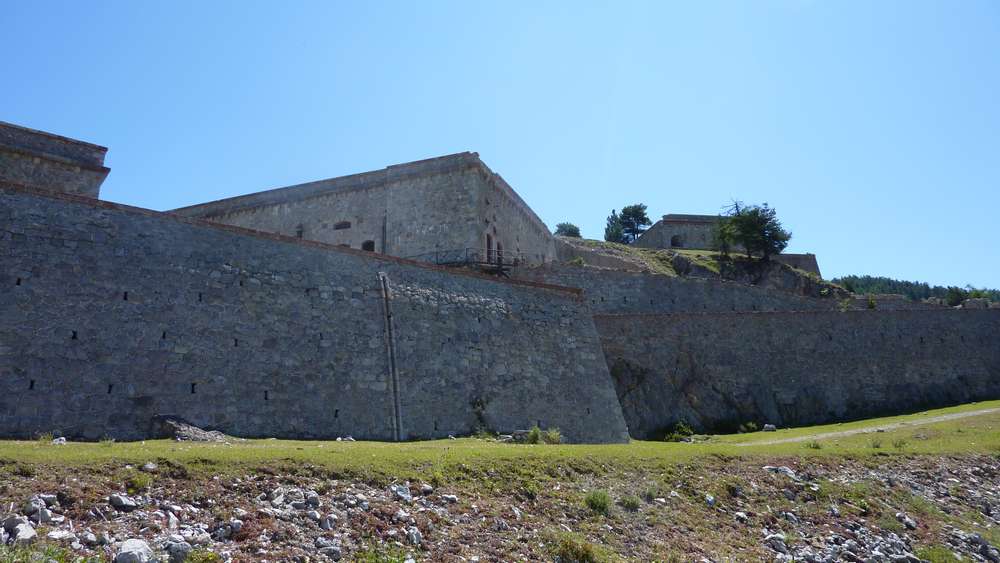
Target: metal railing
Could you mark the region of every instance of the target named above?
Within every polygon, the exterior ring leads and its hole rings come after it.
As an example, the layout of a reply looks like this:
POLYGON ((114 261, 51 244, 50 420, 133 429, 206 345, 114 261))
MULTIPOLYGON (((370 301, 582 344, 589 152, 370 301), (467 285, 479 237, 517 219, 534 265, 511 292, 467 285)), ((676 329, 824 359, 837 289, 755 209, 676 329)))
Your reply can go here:
POLYGON ((442 250, 406 257, 408 259, 446 266, 454 266, 473 265, 483 267, 491 267, 500 269, 519 266, 524 260, 523 254, 501 250, 491 250, 483 248, 462 248, 464 249, 442 250))

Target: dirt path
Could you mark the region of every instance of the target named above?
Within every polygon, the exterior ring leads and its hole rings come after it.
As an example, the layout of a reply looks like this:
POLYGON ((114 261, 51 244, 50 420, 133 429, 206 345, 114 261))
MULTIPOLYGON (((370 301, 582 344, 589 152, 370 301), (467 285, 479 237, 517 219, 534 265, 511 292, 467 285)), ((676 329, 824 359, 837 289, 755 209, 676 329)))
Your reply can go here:
POLYGON ((739 446, 754 446, 801 442, 809 440, 818 440, 841 437, 862 433, 893 430, 903 427, 924 425, 982 415, 1000 411, 1000 407, 940 415, 918 420, 906 421, 842 431, 807 435, 788 438, 735 444, 739 446))

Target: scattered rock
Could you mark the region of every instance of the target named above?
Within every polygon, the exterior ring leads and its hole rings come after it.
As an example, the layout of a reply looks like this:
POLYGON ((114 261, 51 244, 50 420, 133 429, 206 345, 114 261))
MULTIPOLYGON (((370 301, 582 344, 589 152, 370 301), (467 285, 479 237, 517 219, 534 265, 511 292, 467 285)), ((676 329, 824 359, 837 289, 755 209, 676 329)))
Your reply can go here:
POLYGON ((232 441, 236 439, 217 431, 206 431, 192 424, 181 418, 174 416, 157 415, 153 419, 153 423, 155 430, 159 437, 172 438, 178 441, 213 442, 223 442, 232 441))
POLYGON ((46 538, 58 542, 63 542, 68 543, 77 541, 77 536, 73 532, 66 530, 52 530, 46 534, 46 538))
POLYGON ((339 561, 342 556, 342 552, 340 546, 334 545, 326 547, 320 549, 319 553, 335 561, 339 561))
POLYGON ((179 536, 175 536, 165 544, 165 550, 169 557, 170 563, 182 563, 186 560, 193 549, 192 545, 179 536))
POLYGON ((412 503, 413 498, 409 488, 409 484, 407 483, 401 485, 395 484, 389 486, 389 490, 400 500, 407 503, 412 503))
POLYGON ((445 502, 453 504, 458 502, 458 498, 456 495, 452 495, 448 494, 450 495, 442 495, 442 497, 441 497, 445 502))
POLYGON ((154 555, 152 550, 148 544, 144 541, 139 539, 128 539, 122 543, 114 559, 114 563, 147 563, 153 560, 154 555))
POLYGON ((782 554, 788 554, 788 549, 785 540, 785 535, 778 533, 780 534, 771 534, 765 537, 764 544, 772 550, 782 554))
POLYGON ((320 528, 327 531, 335 529, 336 525, 338 519, 336 515, 331 513, 332 514, 328 514, 320 520, 320 528))
POLYGON ((775 432, 777 429, 775 425, 771 424, 764 424, 763 429, 764 432, 775 432))
POLYGON ((414 526, 412 526, 407 529, 406 534, 407 539, 410 544, 415 546, 419 546, 422 541, 422 535, 418 528, 414 526))
POLYGON ((795 471, 790 468, 786 466, 764 466, 763 469, 770 472, 782 474, 794 480, 798 479, 795 471))
POLYGON ((895 514, 896 519, 904 525, 907 529, 912 530, 916 529, 917 525, 916 521, 900 511, 895 514))
POLYGON ((25 546, 33 543, 37 535, 37 533, 27 521, 16 524, 13 529, 9 531, 10 541, 16 546, 25 546))
POLYGON ((109 504, 118 511, 127 512, 132 512, 138 508, 138 504, 128 496, 120 494, 114 494, 109 497, 109 504))

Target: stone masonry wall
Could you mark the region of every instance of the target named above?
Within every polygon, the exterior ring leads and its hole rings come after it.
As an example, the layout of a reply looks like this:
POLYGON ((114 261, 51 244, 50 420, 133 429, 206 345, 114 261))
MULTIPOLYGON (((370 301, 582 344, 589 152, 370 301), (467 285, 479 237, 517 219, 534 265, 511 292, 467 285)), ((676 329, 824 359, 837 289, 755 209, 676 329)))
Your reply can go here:
POLYGON ((486 234, 491 234, 495 247, 498 243, 505 253, 505 262, 511 252, 516 257, 531 264, 540 264, 552 261, 555 257, 555 238, 550 232, 547 227, 502 178, 484 166, 481 170, 480 205, 483 231, 479 240, 486 241, 486 234))
POLYGON ((479 241, 477 189, 480 181, 476 168, 477 157, 461 154, 391 167, 382 170, 272 190, 180 209, 177 213, 214 222, 359 249, 369 240, 373 251, 400 257, 413 256, 437 250, 464 248, 479 241))
POLYGON ((571 440, 589 442, 622 441, 628 436, 588 307, 573 290, 495 280, 356 251, 97 201, 0 184, 0 415, 0 436, 23 437, 50 431, 76 438, 138 439, 152 435, 151 419, 158 414, 176 414, 198 425, 241 436, 328 438, 345 435, 382 440, 438 437, 472 432, 479 424, 506 432, 536 424, 561 428, 571 440))
POLYGON ((106 148, 41 131, 26 128, 0 121, 0 180, 94 198, 99 197, 100 187, 110 170, 103 165, 106 148))
POLYGON ((714 223, 702 221, 673 221, 659 220, 638 238, 633 244, 640 247, 649 248, 663 248, 712 249, 714 239, 714 223), (671 241, 679 243, 675 245, 671 241))
POLYGON ((782 291, 715 279, 690 278, 553 263, 538 267, 516 269, 515 275, 518 279, 581 288, 595 313, 610 314, 633 313, 710 312, 828 310, 838 307, 838 300, 805 297, 782 291))
POLYGON ((738 424, 750 421, 781 426, 804 425, 914 411, 920 409, 1000 397, 1000 311, 993 310, 803 312, 597 316, 595 320, 632 437, 652 438, 681 419, 700 430, 734 430, 738 424))
POLYGON ((546 227, 512 189, 473 153, 459 154, 392 166, 385 169, 257 193, 175 210, 182 215, 237 226, 354 248, 364 248, 365 241, 370 241, 372 250, 397 257, 409 257, 470 250, 486 255, 487 233, 496 249, 498 244, 507 252, 522 254, 536 264, 549 260, 554 255, 552 237, 546 227))

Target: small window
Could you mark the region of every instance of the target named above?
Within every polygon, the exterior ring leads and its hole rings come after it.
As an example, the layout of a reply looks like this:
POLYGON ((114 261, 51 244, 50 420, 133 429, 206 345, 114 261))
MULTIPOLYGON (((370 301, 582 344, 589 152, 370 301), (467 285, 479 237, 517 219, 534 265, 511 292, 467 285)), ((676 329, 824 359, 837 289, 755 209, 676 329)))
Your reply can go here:
POLYGON ((339 230, 350 229, 351 227, 351 222, 349 221, 342 221, 337 223, 333 226, 334 230, 339 230))
POLYGON ((375 242, 372 240, 367 240, 362 243, 362 250, 367 251, 374 252, 375 248, 375 242))
POLYGON ((296 231, 296 237, 300 239, 302 239, 304 235, 304 226, 300 224, 300 225, 297 226, 296 231))

